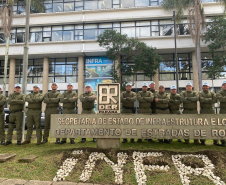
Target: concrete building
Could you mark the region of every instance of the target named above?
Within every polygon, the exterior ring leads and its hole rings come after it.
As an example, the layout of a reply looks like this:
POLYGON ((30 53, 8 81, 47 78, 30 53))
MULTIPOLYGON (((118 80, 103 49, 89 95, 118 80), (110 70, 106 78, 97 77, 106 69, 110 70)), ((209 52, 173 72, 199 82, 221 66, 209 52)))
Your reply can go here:
MULTIPOLYGON (((174 39, 173 30, 172 11, 164 11, 160 4, 162 0, 56 0, 45 0, 44 4, 46 8, 45 13, 39 13, 32 11, 30 18, 30 37, 27 92, 32 91, 32 85, 35 83, 39 84, 43 93, 49 92, 52 81, 58 82, 60 91, 65 91, 67 82, 72 82, 79 95, 84 91, 84 85, 87 81, 92 84, 94 90, 97 83, 111 82, 109 71, 113 63, 106 58, 106 51, 97 44, 96 37, 106 29, 112 29, 132 37, 137 37, 142 41, 151 46, 156 47, 159 54, 161 54, 164 61, 159 66, 158 74, 152 79, 145 77, 142 72, 136 74, 136 80, 134 89, 140 89, 143 81, 148 82, 153 79, 157 84, 161 83, 167 88, 176 83, 175 81, 176 77, 174 57, 174 39)), ((23 46, 25 31, 25 11, 23 7, 15 1, 13 26, 10 39, 7 90, 8 94, 13 92, 14 83, 22 83, 22 70, 23 46)), ((188 27, 185 19, 178 27, 179 35, 177 41, 179 64, 179 85, 182 90, 188 81, 193 82, 197 79, 197 70, 195 56, 195 46, 189 34, 188 27)), ((203 4, 207 21, 214 15, 222 15, 223 11, 223 6, 210 0, 206 0, 203 4)), ((5 47, 5 38, 0 30, 0 84, 3 84, 3 78, 5 47)), ((201 43, 202 58, 203 62, 211 61, 211 57, 208 53, 207 43, 201 43)), ((213 80, 214 87, 219 89, 221 85, 222 79, 213 80)), ((212 86, 212 80, 208 78, 203 67, 203 80, 208 81, 212 86)), ((132 79, 123 75, 122 78, 128 81, 132 79)), ((221 74, 225 74, 224 70, 221 74)))

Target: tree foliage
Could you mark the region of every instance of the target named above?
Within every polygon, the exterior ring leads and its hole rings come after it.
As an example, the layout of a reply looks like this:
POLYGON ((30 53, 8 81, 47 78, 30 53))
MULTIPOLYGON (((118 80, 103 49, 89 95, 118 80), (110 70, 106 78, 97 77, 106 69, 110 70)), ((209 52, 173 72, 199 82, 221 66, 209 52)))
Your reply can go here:
POLYGON ((156 49, 148 46, 143 42, 140 41, 136 38, 129 38, 126 34, 122 35, 114 30, 105 30, 103 34, 99 35, 97 38, 100 46, 105 48, 107 50, 106 54, 110 60, 116 61, 118 62, 116 68, 113 68, 112 72, 112 76, 114 81, 122 84, 127 83, 121 80, 121 74, 128 76, 133 76, 133 85, 135 80, 135 75, 138 71, 142 71, 146 76, 151 78, 155 75, 161 61, 161 56, 157 54, 156 49), (126 62, 130 62, 129 66, 126 62))
POLYGON ((207 62, 206 66, 208 77, 211 78, 215 79, 220 77, 223 76, 219 73, 222 71, 224 71, 224 67, 226 66, 226 22, 225 17, 214 17, 210 23, 208 24, 204 39, 205 43, 209 43, 208 47, 210 53, 213 57, 212 61, 208 62, 207 62))

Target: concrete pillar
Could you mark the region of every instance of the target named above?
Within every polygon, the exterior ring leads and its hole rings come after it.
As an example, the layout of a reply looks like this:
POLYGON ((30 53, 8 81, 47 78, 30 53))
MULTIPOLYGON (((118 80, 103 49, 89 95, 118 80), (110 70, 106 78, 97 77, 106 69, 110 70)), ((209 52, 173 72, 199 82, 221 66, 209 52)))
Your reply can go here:
MULTIPOLYGON (((198 91, 199 90, 199 86, 198 73, 198 65, 196 55, 194 50, 192 53, 192 61, 193 77, 193 89, 194 91, 198 91)), ((197 109, 199 115, 200 113, 200 103, 198 100, 197 105, 197 109)))
POLYGON ((159 72, 157 68, 155 76, 153 77, 153 81, 154 81, 156 86, 156 90, 158 90, 159 86, 159 72))
POLYGON ((9 75, 9 82, 8 91, 8 95, 14 92, 15 78, 15 72, 16 64, 16 60, 12 58, 11 60, 10 58, 10 62, 9 75))
MULTIPOLYGON (((42 93, 43 95, 47 93, 48 91, 48 86, 49 82, 48 84, 49 69, 49 59, 48 57, 44 57, 43 62, 43 86, 42 93)), ((42 103, 42 112, 44 112, 46 107, 46 104, 44 103, 42 103)))
MULTIPOLYGON (((79 56, 78 61, 78 96, 80 96, 84 91, 84 56, 79 56)), ((78 100, 78 114, 81 114, 82 110, 82 104, 80 100, 78 100)))

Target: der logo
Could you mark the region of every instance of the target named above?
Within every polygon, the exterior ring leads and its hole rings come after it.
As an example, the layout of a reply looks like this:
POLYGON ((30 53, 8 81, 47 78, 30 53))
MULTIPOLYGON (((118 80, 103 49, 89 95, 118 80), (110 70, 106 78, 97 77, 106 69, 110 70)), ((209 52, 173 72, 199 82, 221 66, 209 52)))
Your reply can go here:
POLYGON ((97 113, 107 114, 116 113, 120 113, 120 84, 116 83, 113 83, 109 84, 98 84, 98 88, 97 86, 98 92, 97 109, 97 113))

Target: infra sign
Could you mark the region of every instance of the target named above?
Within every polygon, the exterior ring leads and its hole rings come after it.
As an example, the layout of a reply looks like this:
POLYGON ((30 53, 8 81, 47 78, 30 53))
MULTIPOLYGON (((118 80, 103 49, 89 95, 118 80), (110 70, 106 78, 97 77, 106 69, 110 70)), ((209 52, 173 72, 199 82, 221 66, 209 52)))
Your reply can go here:
POLYGON ((97 113, 104 114, 119 114, 120 112, 120 84, 118 83, 111 83, 109 84, 98 84, 97 88, 98 92, 97 107, 97 113))

